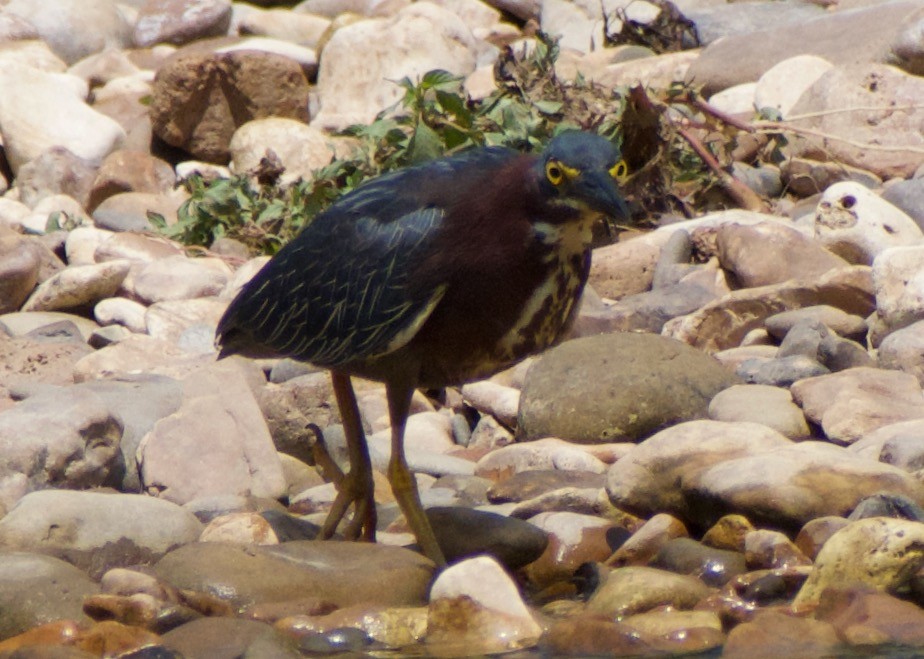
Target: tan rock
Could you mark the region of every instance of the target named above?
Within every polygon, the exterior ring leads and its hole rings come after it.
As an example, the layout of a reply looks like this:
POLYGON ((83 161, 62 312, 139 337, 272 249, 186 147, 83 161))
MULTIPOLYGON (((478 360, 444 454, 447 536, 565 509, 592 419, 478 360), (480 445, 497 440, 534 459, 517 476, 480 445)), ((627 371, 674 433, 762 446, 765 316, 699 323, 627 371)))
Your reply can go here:
POLYGON ((811 610, 818 604, 826 587, 857 583, 867 585, 882 591, 893 592, 907 583, 924 564, 924 524, 908 520, 887 518, 870 518, 853 522, 831 536, 822 548, 815 561, 815 568, 793 602, 794 610, 811 610))

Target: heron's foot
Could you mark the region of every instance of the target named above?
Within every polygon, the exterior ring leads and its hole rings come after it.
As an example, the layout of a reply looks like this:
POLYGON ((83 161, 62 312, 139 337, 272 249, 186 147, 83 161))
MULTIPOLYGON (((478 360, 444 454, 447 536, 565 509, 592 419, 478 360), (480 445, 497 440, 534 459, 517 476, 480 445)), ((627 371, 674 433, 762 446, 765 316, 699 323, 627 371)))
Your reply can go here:
POLYGON ((351 504, 354 512, 343 529, 343 536, 349 540, 358 540, 374 541, 377 518, 374 497, 374 487, 371 471, 353 465, 346 475, 331 456, 320 428, 314 424, 310 424, 310 428, 317 438, 312 450, 315 460, 325 479, 334 484, 337 490, 337 495, 320 533, 322 540, 331 538, 346 516, 351 504))
POLYGON ((346 523, 343 529, 343 536, 348 540, 360 539, 374 542, 377 519, 372 478, 370 474, 359 473, 354 467, 335 484, 337 495, 319 534, 322 539, 330 539, 341 523, 352 505, 353 511, 352 516, 346 523))

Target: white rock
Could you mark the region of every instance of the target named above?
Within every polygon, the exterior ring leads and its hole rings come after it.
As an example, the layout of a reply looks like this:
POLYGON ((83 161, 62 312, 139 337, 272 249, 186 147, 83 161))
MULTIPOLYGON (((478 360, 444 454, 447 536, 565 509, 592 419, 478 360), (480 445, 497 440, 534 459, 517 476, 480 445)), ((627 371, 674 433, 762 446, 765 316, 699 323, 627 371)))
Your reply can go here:
POLYGON ((788 117, 792 108, 807 89, 834 65, 821 57, 810 55, 799 55, 779 62, 764 73, 758 80, 754 94, 754 100, 758 109, 769 108, 777 108, 784 119, 788 117))
POLYGON ((462 389, 462 396, 465 401, 480 412, 493 415, 497 419, 509 427, 515 427, 520 397, 520 390, 502 385, 489 381, 481 381, 464 385, 462 389))
POLYGON ((65 252, 68 262, 71 266, 78 265, 88 265, 96 263, 94 255, 98 247, 104 242, 113 236, 113 232, 90 226, 80 226, 69 232, 65 241, 65 252))
POLYGON ((426 642, 436 647, 447 646, 467 650, 466 654, 487 654, 531 646, 540 638, 542 629, 524 603, 515 584, 495 559, 485 556, 462 561, 447 568, 439 574, 431 589, 426 642))
POLYGON ((13 41, 0 43, 0 68, 5 68, 12 65, 25 65, 51 73, 64 73, 67 69, 67 64, 56 55, 52 51, 45 42, 41 41, 27 40, 29 41, 13 41))
POLYGON ((216 49, 215 53, 225 53, 239 51, 258 51, 276 54, 295 60, 303 67, 313 70, 317 67, 318 63, 317 55, 313 49, 278 39, 258 37, 252 37, 231 45, 216 49))
POLYGON ((227 307, 226 301, 211 297, 195 299, 173 300, 157 302, 147 309, 145 316, 148 334, 155 338, 177 343, 184 339, 185 347, 197 346, 195 352, 214 352, 214 335, 219 320, 227 307), (199 342, 194 335, 183 336, 190 332, 201 336, 205 339, 199 342))
POLYGON ((33 0, 12 0, 4 7, 4 12, 18 16, 26 20, 34 26, 43 40, 63 59, 70 64, 89 55, 99 52, 108 47, 119 48, 129 47, 131 43, 129 28, 114 0, 44 0, 40 3, 33 0))
POLYGON ((18 201, 0 196, 0 223, 9 226, 19 224, 30 214, 30 209, 24 204, 18 201))
POLYGON ((709 103, 718 109, 730 114, 742 114, 753 115, 755 108, 755 97, 756 83, 743 83, 723 90, 713 95, 709 99, 709 103))
POLYGON ((231 170, 236 173, 243 174, 257 166, 268 150, 272 150, 279 158, 285 170, 281 180, 286 184, 300 178, 311 181, 314 171, 329 164, 334 156, 334 152, 325 133, 314 127, 289 118, 270 117, 247 122, 236 130, 229 144, 231 155, 231 170))
POLYGON ((873 262, 872 274, 876 298, 877 313, 883 322, 893 330, 905 327, 924 317, 924 245, 919 246, 895 247, 881 252, 873 262))
POLYGON ((10 65, 0 70, 0 131, 6 151, 7 158, 14 173, 24 164, 54 146, 63 146, 80 158, 99 163, 107 155, 121 146, 127 135, 116 121, 94 110, 83 101, 86 96, 86 83, 79 78, 65 74, 49 73, 27 66, 10 65))
POLYGON ((276 9, 262 10, 239 3, 234 3, 235 19, 238 19, 238 30, 240 34, 263 36, 292 42, 315 49, 319 41, 331 23, 331 19, 316 15, 298 13, 285 9, 276 9), (247 11, 238 18, 238 8, 242 6, 247 6, 247 11))
POLYGON ((112 297, 101 300, 94 308, 94 317, 101 326, 105 326, 117 324, 125 327, 134 333, 145 333, 147 329, 145 315, 147 310, 145 306, 131 299, 120 297, 112 297))
POLYGON ((220 295, 222 299, 231 299, 236 296, 243 286, 251 280, 269 261, 271 257, 265 256, 260 256, 249 260, 236 270, 220 295))
POLYGON ((435 4, 455 13, 464 25, 473 30, 480 28, 484 29, 492 27, 500 21, 501 14, 497 9, 479 0, 428 0, 435 4))
POLYGON ((130 269, 130 262, 123 260, 100 264, 68 267, 49 278, 38 287, 22 307, 22 311, 38 311, 77 308, 93 304, 103 298, 109 297, 115 294, 130 269))
POLYGON ((862 185, 852 182, 840 182, 829 187, 823 194, 816 209, 815 220, 815 235, 826 248, 853 263, 870 264, 879 253, 890 247, 919 244, 924 238, 920 228, 909 216, 862 185))
POLYGON ((169 300, 178 300, 217 295, 223 290, 231 275, 230 269, 222 260, 213 258, 193 259, 182 256, 172 256, 146 264, 138 273, 131 283, 132 292, 144 301, 151 303, 169 300))
POLYGON ((454 13, 424 1, 405 8, 389 19, 371 19, 346 26, 336 31, 325 47, 318 75, 318 89, 320 97, 320 111, 312 120, 323 128, 338 128, 354 123, 368 123, 382 110, 392 105, 402 97, 404 91, 394 82, 407 76, 413 80, 433 69, 443 69, 458 75, 467 75, 475 69, 477 45, 469 29, 462 24, 454 13))

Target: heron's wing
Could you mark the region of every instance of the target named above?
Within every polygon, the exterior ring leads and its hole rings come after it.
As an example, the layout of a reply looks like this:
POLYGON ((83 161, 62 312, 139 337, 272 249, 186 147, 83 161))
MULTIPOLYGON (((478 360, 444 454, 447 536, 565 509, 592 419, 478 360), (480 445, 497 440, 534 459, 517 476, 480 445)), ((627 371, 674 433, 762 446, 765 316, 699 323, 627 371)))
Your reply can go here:
POLYGON ((437 281, 429 284, 412 280, 415 269, 432 251, 433 239, 444 213, 439 207, 418 208, 413 198, 402 198, 391 176, 383 184, 362 187, 322 214, 266 265, 233 301, 219 324, 218 335, 223 355, 234 353, 253 355, 270 354, 283 355, 325 366, 333 366, 390 353, 406 344, 415 335, 446 291, 437 281))

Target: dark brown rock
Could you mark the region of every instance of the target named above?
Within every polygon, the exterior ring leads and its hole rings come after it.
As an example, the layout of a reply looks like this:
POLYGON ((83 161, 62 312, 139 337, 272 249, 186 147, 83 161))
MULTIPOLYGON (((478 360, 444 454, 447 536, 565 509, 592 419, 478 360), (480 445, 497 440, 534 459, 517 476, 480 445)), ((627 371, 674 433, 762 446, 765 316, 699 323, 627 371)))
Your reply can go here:
POLYGON ((114 152, 105 158, 98 171, 89 194, 89 198, 86 208, 91 213, 106 199, 121 192, 143 192, 155 194, 165 194, 171 191, 176 181, 176 177, 172 167, 168 163, 145 152, 122 149, 114 152))
POLYGON ((170 60, 158 71, 154 84, 151 114, 154 133, 167 144, 183 149, 196 158, 223 164, 228 162, 230 137, 238 127, 253 119, 272 116, 308 121, 308 81, 299 63, 283 56, 257 51, 238 51, 223 54, 181 53, 170 60))

